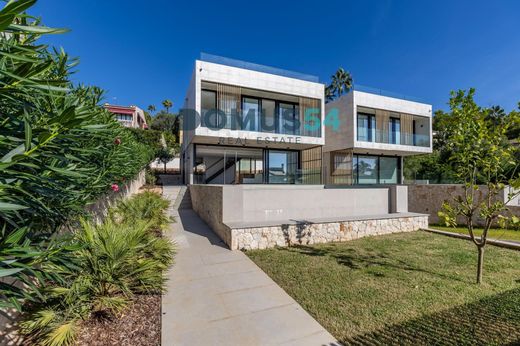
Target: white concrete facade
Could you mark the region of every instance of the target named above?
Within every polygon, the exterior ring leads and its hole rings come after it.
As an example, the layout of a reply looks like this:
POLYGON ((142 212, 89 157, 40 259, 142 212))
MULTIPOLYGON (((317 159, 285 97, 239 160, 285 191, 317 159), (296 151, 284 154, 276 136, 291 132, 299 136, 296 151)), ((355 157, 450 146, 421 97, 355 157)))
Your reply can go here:
MULTIPOLYGON (((325 107, 324 102, 324 88, 323 84, 261 72, 196 60, 194 72, 186 97, 186 108, 193 108, 201 115, 201 99, 202 81, 211 82, 282 94, 319 99, 321 104, 321 115, 325 107)), ((260 137, 267 135, 261 132, 224 129, 216 130, 201 126, 197 126, 192 135, 191 141, 205 143, 209 142, 218 143, 218 138, 242 138, 254 142, 260 137)), ((325 144, 324 136, 318 137, 301 136, 294 136, 282 134, 268 134, 273 137, 278 137, 280 141, 284 138, 286 143, 296 143, 297 137, 300 144, 313 146, 325 144)), ((321 134, 325 130, 322 123, 321 134)))
POLYGON ((354 90, 339 98, 326 104, 326 122, 330 122, 335 114, 339 120, 339 127, 327 126, 325 130, 326 143, 323 149, 324 160, 323 167, 323 177, 326 184, 340 185, 363 184, 399 184, 404 181, 403 174, 404 156, 432 153, 432 106, 429 104, 354 90), (358 113, 362 114, 362 123, 358 128, 358 113), (388 170, 390 161, 394 162, 392 170, 388 170), (367 160, 372 165, 366 166, 367 160), (361 128, 361 136, 357 133, 361 128))
POLYGON ((356 152, 368 153, 378 155, 395 155, 402 156, 431 153, 432 149, 432 106, 428 104, 354 90, 336 100, 326 104, 326 114, 329 114, 333 109, 337 109, 339 113, 340 123, 340 128, 336 131, 331 127, 326 127, 325 131, 326 141, 324 148, 324 152, 328 152, 337 150, 352 149, 356 152), (429 138, 429 146, 419 146, 372 142, 358 140, 357 127, 357 113, 361 110, 381 110, 399 114, 408 114, 421 119, 425 122, 425 133, 429 138))
MULTIPOLYGON (((211 83, 242 88, 241 90, 252 90, 260 95, 271 95, 271 98, 278 100, 303 98, 317 100, 321 119, 323 118, 325 106, 324 99, 324 85, 316 82, 232 66, 200 60, 196 60, 193 73, 188 88, 183 108, 196 111, 199 116, 203 114, 201 95, 205 84, 211 83)), ((225 128, 221 129, 214 129, 200 125, 183 130, 181 162, 185 183, 193 183, 193 168, 195 164, 195 145, 225 145, 269 149, 292 150, 297 151, 324 145, 325 141, 323 121, 320 121, 320 136, 295 135, 267 132, 242 130, 225 128)))

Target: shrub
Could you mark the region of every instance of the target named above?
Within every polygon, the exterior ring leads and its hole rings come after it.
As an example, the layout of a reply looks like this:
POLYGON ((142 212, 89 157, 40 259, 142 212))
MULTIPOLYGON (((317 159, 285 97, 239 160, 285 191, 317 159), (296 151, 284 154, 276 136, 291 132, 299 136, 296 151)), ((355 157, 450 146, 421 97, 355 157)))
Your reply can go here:
POLYGON ((152 230, 153 225, 165 218, 158 216, 157 212, 152 212, 146 202, 154 201, 160 213, 164 214, 168 204, 156 194, 146 192, 128 201, 135 215, 132 219, 122 218, 118 221, 108 217, 102 224, 98 225, 83 221, 79 230, 75 232, 72 241, 80 249, 72 254, 75 258, 73 267, 47 268, 54 270, 61 270, 61 276, 65 278, 64 283, 46 288, 44 292, 45 302, 34 305, 31 312, 21 324, 21 331, 33 340, 50 345, 69 345, 74 341, 78 322, 92 315, 112 316, 122 311, 130 301, 134 294, 160 293, 164 288, 165 279, 163 272, 172 264, 174 251, 172 243, 165 238, 157 237, 152 230))
POLYGON ((73 67, 78 63, 62 51, 50 49, 38 42, 40 35, 64 31, 41 26, 33 17, 21 13, 34 4, 33 0, 9 1, 0 12, 0 44, 2 53, 0 57, 0 150, 0 228, 2 239, 11 239, 0 243, 0 277, 3 281, 0 291, 0 307, 9 306, 20 307, 20 301, 26 301, 38 296, 35 290, 49 280, 49 275, 42 273, 41 265, 47 261, 61 261, 66 257, 60 249, 53 248, 49 239, 53 233, 70 220, 84 213, 85 206, 107 192, 112 184, 118 184, 133 178, 152 158, 149 148, 137 142, 129 131, 119 125, 111 114, 99 105, 103 94, 102 90, 96 87, 74 86, 69 79, 73 67), (26 285, 24 291, 17 288, 20 281, 26 285))
POLYGON ((112 209, 110 213, 113 220, 132 224, 140 220, 144 220, 149 223, 151 229, 156 230, 161 230, 170 220, 166 215, 166 211, 169 206, 169 201, 164 199, 157 193, 149 191, 146 191, 135 195, 130 198, 119 203, 116 208, 112 209))
POLYGON ((145 183, 148 185, 152 186, 156 184, 157 179, 155 175, 150 168, 147 168, 145 172, 145 183))

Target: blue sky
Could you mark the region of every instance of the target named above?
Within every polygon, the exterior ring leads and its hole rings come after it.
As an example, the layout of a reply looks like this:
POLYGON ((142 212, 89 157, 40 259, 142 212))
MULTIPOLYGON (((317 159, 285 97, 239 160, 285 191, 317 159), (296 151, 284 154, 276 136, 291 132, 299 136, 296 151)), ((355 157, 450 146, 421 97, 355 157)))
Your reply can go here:
POLYGON ((515 108, 520 99, 520 1, 433 1, 393 0, 355 1, 351 0, 333 1, 162 1, 111 0, 107 1, 71 0, 40 0, 30 13, 42 17, 45 25, 70 28, 70 33, 45 38, 46 43, 63 47, 70 55, 79 57, 81 62, 74 77, 75 81, 99 86, 107 90, 107 103, 134 104, 144 108, 153 103, 159 108, 161 100, 168 98, 173 101, 175 110, 181 106, 194 63, 201 51, 319 76, 321 82, 328 83, 331 74, 340 66, 351 72, 355 83, 415 97, 433 104, 434 109, 446 109, 450 90, 473 87, 477 88, 477 101, 483 106, 500 105, 509 111, 515 108))

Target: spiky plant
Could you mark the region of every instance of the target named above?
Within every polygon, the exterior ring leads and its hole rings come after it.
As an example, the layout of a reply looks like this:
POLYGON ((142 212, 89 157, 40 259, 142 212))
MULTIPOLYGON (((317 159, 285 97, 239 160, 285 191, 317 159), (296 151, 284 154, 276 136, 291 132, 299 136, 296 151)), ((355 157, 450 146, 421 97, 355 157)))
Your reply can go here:
POLYGON ((170 219, 167 217, 165 212, 169 206, 169 201, 163 198, 157 193, 149 191, 146 191, 135 195, 128 199, 120 202, 117 207, 111 210, 112 219, 121 222, 133 223, 137 220, 145 220, 149 222, 152 229, 158 231, 164 228, 165 225, 169 223, 170 219))

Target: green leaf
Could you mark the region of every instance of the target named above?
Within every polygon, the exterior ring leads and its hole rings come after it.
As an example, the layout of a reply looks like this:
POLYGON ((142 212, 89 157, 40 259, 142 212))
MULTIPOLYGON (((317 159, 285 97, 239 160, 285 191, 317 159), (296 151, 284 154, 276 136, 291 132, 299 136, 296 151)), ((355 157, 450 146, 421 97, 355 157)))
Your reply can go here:
POLYGON ((31 146, 32 134, 32 129, 28 120, 24 118, 25 141, 25 151, 26 151, 30 150, 31 146))
POLYGON ((24 153, 25 149, 25 144, 20 144, 19 146, 15 148, 10 151, 0 159, 0 162, 2 162, 6 163, 11 162, 12 158, 16 155, 20 155, 20 154, 24 153))
POLYGON ((20 0, 16 1, 10 1, 0 12, 0 14, 7 13, 14 14, 18 14, 24 11, 35 4, 37 0, 20 0))
POLYGON ((22 271, 25 269, 23 268, 12 268, 8 269, 0 269, 0 277, 12 276, 12 275, 22 271))
POLYGON ((29 208, 29 207, 17 204, 12 203, 0 202, 0 211, 10 211, 21 210, 29 208))
POLYGON ((8 29, 12 30, 26 33, 47 34, 59 34, 64 33, 69 31, 68 29, 62 28, 51 28, 43 26, 39 26, 27 25, 27 26, 15 24, 8 25, 8 29))

